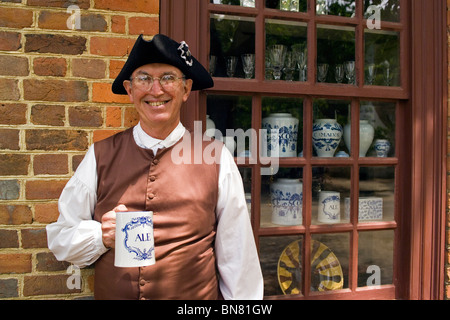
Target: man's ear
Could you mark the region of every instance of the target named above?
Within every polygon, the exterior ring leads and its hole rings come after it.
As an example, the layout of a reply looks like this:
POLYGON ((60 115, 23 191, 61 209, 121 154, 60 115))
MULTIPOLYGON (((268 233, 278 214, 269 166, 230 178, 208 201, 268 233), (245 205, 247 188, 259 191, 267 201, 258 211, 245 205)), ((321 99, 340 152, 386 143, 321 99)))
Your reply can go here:
POLYGON ((123 83, 123 85, 129 97, 131 103, 135 102, 133 101, 132 88, 131 81, 129 80, 124 80, 123 83))
POLYGON ((186 102, 190 94, 192 89, 193 81, 192 79, 187 79, 186 78, 184 87, 185 89, 185 93, 183 97, 183 102, 186 102))

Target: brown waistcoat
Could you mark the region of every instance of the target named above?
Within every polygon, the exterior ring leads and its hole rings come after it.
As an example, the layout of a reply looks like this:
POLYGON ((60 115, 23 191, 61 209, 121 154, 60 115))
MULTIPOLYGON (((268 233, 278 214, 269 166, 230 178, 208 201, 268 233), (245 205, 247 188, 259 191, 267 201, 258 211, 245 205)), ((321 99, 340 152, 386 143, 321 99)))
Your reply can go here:
MULTIPOLYGON (((215 163, 211 164, 172 164, 171 152, 182 140, 172 147, 158 150, 156 157, 152 151, 141 148, 135 144, 132 128, 112 137, 96 143, 94 148, 97 165, 98 180, 97 201, 94 219, 100 221, 103 214, 120 204, 125 204, 130 211, 147 210, 154 212, 155 265, 138 268, 119 268, 114 266, 114 249, 110 250, 97 260, 95 267, 95 299, 217 299, 219 290, 215 264, 214 245, 216 221, 215 208, 217 200, 219 165, 215 163)), ((202 142, 203 151, 212 142, 202 142)), ((190 138, 192 149, 194 146, 193 138, 188 134, 184 138, 190 138)), ((215 157, 220 158, 220 150, 215 157)))

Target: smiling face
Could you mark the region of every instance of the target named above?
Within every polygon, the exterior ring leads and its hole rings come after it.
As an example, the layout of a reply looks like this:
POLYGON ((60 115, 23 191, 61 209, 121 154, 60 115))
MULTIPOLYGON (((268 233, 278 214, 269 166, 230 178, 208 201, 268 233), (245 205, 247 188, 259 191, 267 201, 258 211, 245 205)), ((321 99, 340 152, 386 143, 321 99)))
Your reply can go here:
POLYGON ((133 103, 140 116, 140 123, 144 131, 151 136, 160 139, 164 139, 173 131, 180 121, 180 111, 182 105, 188 98, 192 88, 192 80, 188 79, 182 80, 183 75, 179 69, 173 66, 165 64, 156 63, 144 65, 138 68, 132 73, 132 80, 137 76, 150 76, 153 78, 160 78, 166 75, 176 76, 177 80, 167 87, 163 88, 158 80, 153 81, 153 84, 150 89, 137 86, 133 81, 125 80, 124 86, 132 103, 133 103))

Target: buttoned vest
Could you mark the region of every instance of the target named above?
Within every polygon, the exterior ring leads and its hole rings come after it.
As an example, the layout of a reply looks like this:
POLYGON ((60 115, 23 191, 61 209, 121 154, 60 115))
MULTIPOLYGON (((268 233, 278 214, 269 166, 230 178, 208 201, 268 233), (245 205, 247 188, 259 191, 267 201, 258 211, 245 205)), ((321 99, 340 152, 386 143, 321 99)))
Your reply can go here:
MULTIPOLYGON (((187 130, 183 139, 170 148, 160 149, 155 156, 152 151, 139 147, 134 140, 132 128, 101 141, 96 142, 94 146, 98 177, 97 201, 94 219, 100 222, 102 215, 120 204, 126 205, 129 211, 153 211, 156 264, 147 267, 135 268, 120 268, 114 266, 114 249, 110 249, 96 261, 95 270, 94 295, 96 299, 217 299, 219 293, 215 261, 214 244, 216 225, 215 207, 217 202, 219 166, 218 162, 209 163, 194 161, 194 153, 200 150, 194 150, 194 138, 187 130), (185 163, 174 164, 174 159, 187 154, 192 161, 185 157, 185 163)), ((201 141, 201 151, 208 149, 219 160, 221 147, 217 141, 207 142, 201 141)))

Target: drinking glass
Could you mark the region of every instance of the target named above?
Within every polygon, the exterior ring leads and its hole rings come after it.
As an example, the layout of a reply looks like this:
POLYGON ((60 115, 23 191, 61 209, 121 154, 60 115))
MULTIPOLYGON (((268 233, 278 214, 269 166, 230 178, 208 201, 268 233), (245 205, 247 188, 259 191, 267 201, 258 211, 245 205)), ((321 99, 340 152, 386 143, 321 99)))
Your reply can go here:
POLYGON ((227 73, 228 77, 233 77, 236 69, 236 66, 238 58, 235 56, 230 56, 228 57, 227 58, 227 73))
POLYGON ((390 64, 387 60, 383 63, 384 65, 383 76, 385 83, 386 86, 390 86, 391 85, 391 81, 393 78, 393 74, 391 69, 390 68, 390 64))
POLYGON ((286 57, 285 66, 283 70, 285 74, 285 79, 288 81, 293 81, 293 73, 295 69, 297 63, 295 54, 293 51, 289 51, 288 53, 287 51, 286 57))
POLYGON ((347 79, 349 84, 355 84, 355 61, 348 61, 344 64, 346 76, 347 79))
POLYGON ((328 67, 329 67, 328 64, 324 63, 318 65, 318 78, 319 82, 325 82, 327 77, 328 67))
POLYGON ((247 79, 251 79, 252 78, 255 64, 255 55, 253 54, 244 54, 240 57, 242 58, 243 68, 245 74, 245 78, 247 79))
POLYGON ((368 85, 372 85, 375 78, 376 71, 375 64, 368 64, 367 69, 367 74, 366 81, 368 85))
POLYGON ((342 83, 344 76, 344 66, 341 64, 339 64, 335 66, 335 79, 337 83, 342 83))
POLYGON ((297 57, 297 65, 299 69, 299 81, 306 81, 307 75, 306 77, 307 65, 307 50, 305 45, 303 44, 297 44, 292 46, 294 52, 296 57, 297 57))
POLYGON ((272 69, 273 67, 273 75, 275 80, 277 80, 281 79, 282 70, 285 62, 286 50, 287 50, 286 46, 278 44, 274 45, 269 48, 269 53, 271 64, 272 69))

